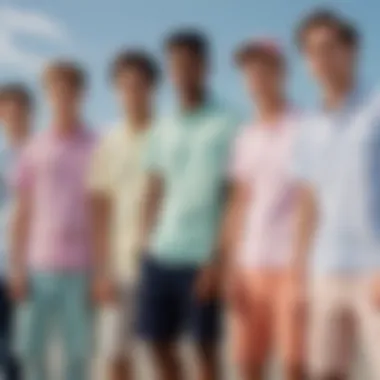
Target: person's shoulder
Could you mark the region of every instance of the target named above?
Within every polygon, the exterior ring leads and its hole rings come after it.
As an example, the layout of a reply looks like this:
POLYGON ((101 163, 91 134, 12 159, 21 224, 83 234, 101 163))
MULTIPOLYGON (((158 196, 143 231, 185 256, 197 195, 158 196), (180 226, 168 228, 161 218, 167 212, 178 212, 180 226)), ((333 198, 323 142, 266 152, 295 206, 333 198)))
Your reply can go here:
POLYGON ((361 104, 366 114, 374 115, 375 117, 380 118, 380 86, 376 86, 378 87, 373 87, 364 91, 362 91, 361 96, 361 104))
POLYGON ((171 111, 173 112, 167 112, 163 114, 157 116, 152 120, 151 125, 151 130, 154 130, 163 128, 176 124, 176 123, 178 119, 178 113, 171 111))
POLYGON ((258 142, 259 129, 255 127, 254 122, 245 122, 239 124, 233 141, 234 149, 237 150, 247 151, 253 148, 257 140, 258 142))
POLYGON ((120 140, 121 135, 123 131, 122 123, 119 121, 113 121, 115 122, 107 123, 103 128, 102 126, 102 131, 99 135, 99 144, 104 145, 112 145, 116 142, 120 140))
POLYGON ((212 102, 211 108, 212 112, 210 113, 216 117, 220 118, 220 120, 226 123, 226 125, 232 126, 236 127, 242 123, 242 117, 241 113, 237 109, 237 108, 225 101, 217 99, 212 102))
POLYGON ((244 140, 248 139, 249 140, 254 137, 260 132, 254 122, 250 121, 244 121, 246 122, 241 122, 237 125, 236 140, 244 140))
POLYGON ((165 138, 166 137, 170 136, 170 131, 171 131, 178 126, 178 115, 173 112, 169 112, 155 117, 152 121, 149 129, 147 135, 149 137, 156 140, 161 137, 165 138))
POLYGON ((324 113, 319 110, 305 109, 297 109, 295 113, 292 116, 291 122, 294 129, 294 139, 297 144, 307 144, 309 145, 314 143, 318 138, 319 133, 320 135, 321 126, 325 121, 324 113))
POLYGON ((298 109, 294 112, 292 116, 292 120, 297 127, 301 129, 301 128, 310 129, 310 130, 314 128, 314 126, 320 124, 324 119, 325 121, 325 116, 323 112, 321 110, 315 109, 308 109, 304 108, 306 109, 298 109))
POLYGON ((91 144, 94 144, 98 142, 99 140, 99 132, 94 126, 90 124, 86 124, 83 128, 83 136, 86 141, 91 144))
POLYGON ((51 135, 50 131, 46 130, 39 130, 32 134, 28 139, 24 145, 23 150, 29 150, 31 149, 40 147, 42 145, 48 144, 51 139, 51 135))

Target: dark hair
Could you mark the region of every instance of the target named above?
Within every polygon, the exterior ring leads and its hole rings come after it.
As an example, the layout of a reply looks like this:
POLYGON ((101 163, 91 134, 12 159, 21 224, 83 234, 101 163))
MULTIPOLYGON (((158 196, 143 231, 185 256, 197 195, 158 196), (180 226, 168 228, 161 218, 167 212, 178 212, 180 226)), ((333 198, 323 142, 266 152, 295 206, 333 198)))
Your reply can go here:
POLYGON ((340 15, 330 10, 322 10, 324 9, 315 11, 304 18, 301 22, 296 33, 296 42, 299 48, 302 49, 308 33, 314 29, 321 27, 328 27, 335 31, 339 39, 346 45, 354 48, 358 46, 360 37, 357 29, 353 24, 340 15))
POLYGON ((74 87, 78 89, 84 89, 87 85, 87 75, 85 71, 81 66, 81 65, 73 61, 60 60, 56 60, 48 64, 43 74, 44 81, 49 82, 63 79, 65 80, 74 87))
POLYGON ((32 94, 28 87, 20 83, 9 83, 0 86, 0 102, 9 100, 13 100, 20 104, 23 107, 30 109, 32 108, 34 103, 32 94))
POLYGON ((208 39, 205 34, 198 30, 194 29, 183 29, 174 32, 170 34, 167 38, 165 42, 165 47, 167 51, 171 51, 177 48, 185 48, 189 50, 200 58, 204 59, 208 59, 210 51, 209 43, 208 39))
POLYGON ((123 51, 118 54, 112 63, 110 73, 113 81, 122 71, 130 69, 134 69, 140 71, 147 79, 151 85, 155 85, 158 82, 160 74, 158 65, 153 57, 148 53, 142 50, 126 50, 128 51, 123 51))

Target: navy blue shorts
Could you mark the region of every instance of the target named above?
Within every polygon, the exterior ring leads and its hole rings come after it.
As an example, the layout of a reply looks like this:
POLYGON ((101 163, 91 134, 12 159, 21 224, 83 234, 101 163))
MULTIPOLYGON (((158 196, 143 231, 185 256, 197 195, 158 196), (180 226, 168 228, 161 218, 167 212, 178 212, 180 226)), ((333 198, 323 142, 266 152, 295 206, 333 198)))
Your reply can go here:
POLYGON ((143 263, 138 297, 137 324, 138 334, 143 340, 158 343, 165 343, 175 341, 184 333, 188 332, 198 344, 212 344, 217 342, 220 336, 221 318, 220 301, 216 299, 206 302, 200 302, 194 295, 194 288, 199 268, 187 267, 175 268, 166 266, 151 258, 146 258, 143 263))

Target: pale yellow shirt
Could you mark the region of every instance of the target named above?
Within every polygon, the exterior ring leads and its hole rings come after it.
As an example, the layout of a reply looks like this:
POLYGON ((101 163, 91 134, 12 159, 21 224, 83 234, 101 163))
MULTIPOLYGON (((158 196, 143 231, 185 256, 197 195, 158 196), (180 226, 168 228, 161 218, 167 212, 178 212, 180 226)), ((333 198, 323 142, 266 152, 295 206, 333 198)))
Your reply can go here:
POLYGON ((111 246, 111 264, 110 269, 117 280, 123 283, 133 282, 137 279, 140 248, 141 214, 141 207, 144 195, 145 181, 143 166, 147 133, 135 131, 129 126, 119 122, 102 140, 94 156, 89 178, 89 187, 92 192, 99 192, 108 196, 112 203, 112 222, 110 226, 111 246))

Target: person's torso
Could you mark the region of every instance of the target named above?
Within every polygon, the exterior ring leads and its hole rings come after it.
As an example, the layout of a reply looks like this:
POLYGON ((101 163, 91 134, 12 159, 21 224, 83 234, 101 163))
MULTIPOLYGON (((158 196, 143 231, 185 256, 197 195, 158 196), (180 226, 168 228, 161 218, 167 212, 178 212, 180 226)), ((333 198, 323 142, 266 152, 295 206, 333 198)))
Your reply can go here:
POLYGON ((89 235, 89 216, 87 206, 86 188, 85 184, 88 169, 95 141, 95 137, 88 131, 81 131, 71 138, 62 139, 47 132, 37 138, 33 147, 33 197, 31 238, 31 258, 32 264, 46 266, 59 269, 65 268, 69 269, 84 266, 88 259, 90 246, 89 235))
POLYGON ((354 271, 378 267, 380 263, 380 256, 376 239, 376 226, 380 219, 380 208, 373 202, 380 197, 373 193, 378 174, 373 172, 374 154, 380 149, 380 145, 376 147, 376 136, 379 132, 380 124, 379 103, 367 93, 361 96, 342 113, 335 115, 317 115, 307 127, 310 129, 310 152, 313 169, 313 184, 316 194, 318 213, 318 223, 314 242, 313 263, 315 271, 354 271))
POLYGON ((244 265, 259 267, 282 267, 289 264, 289 260, 291 253, 291 245, 295 199, 295 190, 290 168, 295 137, 297 131, 298 118, 295 112, 289 113, 275 126, 251 126, 244 147, 247 151, 246 157, 250 162, 250 177, 247 182, 250 187, 251 199, 247 206, 240 250, 241 259, 244 265))
POLYGON ((146 151, 147 139, 147 132, 143 132, 139 133, 131 131, 127 131, 124 126, 119 126, 107 136, 107 142, 109 178, 111 187, 112 217, 111 229, 113 253, 113 268, 119 278, 123 280, 128 281, 135 277, 137 269, 137 264, 141 241, 141 211, 146 179, 146 175, 143 166, 143 159, 146 151))
POLYGON ((228 157, 229 146, 234 132, 233 117, 224 110, 215 107, 192 117, 173 117, 160 126, 161 132, 159 140, 165 193, 153 238, 152 249, 169 261, 192 262, 201 262, 207 259, 211 254, 215 240, 222 206, 224 202, 225 173, 228 157))

